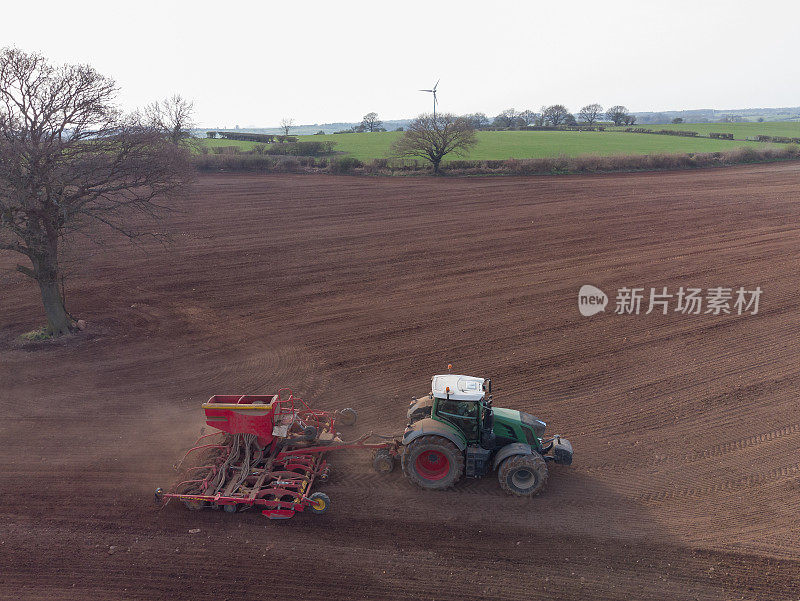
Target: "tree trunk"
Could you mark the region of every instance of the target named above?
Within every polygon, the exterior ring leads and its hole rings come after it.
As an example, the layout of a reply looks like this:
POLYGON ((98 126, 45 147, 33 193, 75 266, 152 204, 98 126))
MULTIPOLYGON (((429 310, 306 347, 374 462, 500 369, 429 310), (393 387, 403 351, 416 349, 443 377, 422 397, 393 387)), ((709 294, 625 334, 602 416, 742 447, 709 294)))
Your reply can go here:
POLYGON ((64 301, 58 284, 59 278, 59 269, 57 260, 58 240, 50 240, 46 250, 32 258, 33 272, 29 274, 33 276, 39 285, 47 322, 47 329, 55 338, 69 333, 73 330, 74 322, 65 309, 64 301))
POLYGON ((52 334, 55 337, 67 334, 72 332, 73 322, 67 313, 65 308, 63 299, 57 281, 44 281, 40 279, 39 284, 43 303, 48 324, 47 325, 48 329, 52 334))

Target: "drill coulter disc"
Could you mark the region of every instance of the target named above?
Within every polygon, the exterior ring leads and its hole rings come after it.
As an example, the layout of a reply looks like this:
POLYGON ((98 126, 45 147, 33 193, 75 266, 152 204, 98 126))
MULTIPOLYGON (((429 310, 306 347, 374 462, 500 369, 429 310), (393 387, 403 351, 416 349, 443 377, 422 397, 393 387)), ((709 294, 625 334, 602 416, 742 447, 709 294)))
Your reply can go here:
POLYGON ((357 421, 357 413, 355 409, 351 408, 345 408, 338 412, 337 425, 347 427, 354 426, 357 421))
POLYGON ((377 449, 373 456, 373 467, 378 473, 385 474, 391 473, 394 469, 395 465, 395 461, 388 449, 377 449))

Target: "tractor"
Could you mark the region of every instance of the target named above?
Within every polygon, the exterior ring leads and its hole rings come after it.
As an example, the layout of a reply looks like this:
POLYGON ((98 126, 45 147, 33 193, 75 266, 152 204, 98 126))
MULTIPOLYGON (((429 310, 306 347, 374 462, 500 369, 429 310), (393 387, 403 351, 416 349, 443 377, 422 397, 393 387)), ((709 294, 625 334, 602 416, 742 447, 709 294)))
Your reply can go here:
POLYGON ((502 490, 516 496, 533 496, 542 490, 548 477, 547 461, 569 465, 573 454, 571 442, 557 435, 545 439, 545 423, 524 412, 492 407, 492 380, 450 373, 433 376, 430 394, 412 400, 407 413, 408 423, 402 435, 378 436, 369 433, 348 442, 340 438, 340 427, 354 427, 358 414, 351 408, 333 412, 315 410, 286 388, 273 395, 213 395, 202 407, 211 433, 203 434, 175 467, 182 470, 182 477, 167 491, 156 489, 155 500, 162 504, 176 498, 190 509, 207 508, 235 512, 256 508, 271 519, 286 519, 298 512, 324 513, 330 506, 329 496, 312 490, 318 482, 326 482, 329 473, 328 454, 342 450, 372 450, 374 468, 382 474, 393 471, 398 456, 407 479, 424 489, 446 489, 465 476, 478 478, 496 469, 502 490), (189 456, 198 465, 183 466, 189 456))
MULTIPOLYGON (((570 466, 573 456, 572 443, 558 435, 545 439, 546 423, 522 411, 492 407, 492 381, 488 379, 447 373, 433 376, 430 394, 411 400, 407 413, 408 423, 396 454, 401 458, 402 471, 410 481, 425 489, 446 489, 464 476, 476 478, 484 476, 491 470, 496 470, 501 488, 509 494, 520 496, 534 496, 542 490, 548 477, 547 461, 570 466)), ((387 472, 393 470, 393 457, 389 449, 378 449, 375 454, 374 467, 379 471, 387 472)))

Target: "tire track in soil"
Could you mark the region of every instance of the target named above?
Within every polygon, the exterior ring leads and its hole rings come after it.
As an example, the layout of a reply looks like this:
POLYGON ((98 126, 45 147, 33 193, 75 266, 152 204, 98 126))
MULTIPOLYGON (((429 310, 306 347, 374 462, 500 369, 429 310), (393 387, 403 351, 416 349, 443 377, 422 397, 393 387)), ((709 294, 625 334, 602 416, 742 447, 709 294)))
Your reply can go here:
MULTIPOLYGON (((722 442, 705 449, 688 452, 678 455, 665 455, 657 457, 638 467, 647 468, 655 468, 663 465, 674 464, 688 465, 742 451, 750 450, 763 444, 773 442, 800 433, 800 424, 793 424, 775 430, 726 442, 722 442)), ((631 469, 631 465, 627 463, 604 463, 580 468, 589 474, 599 472, 608 473, 609 471, 618 472, 626 472, 631 469)))

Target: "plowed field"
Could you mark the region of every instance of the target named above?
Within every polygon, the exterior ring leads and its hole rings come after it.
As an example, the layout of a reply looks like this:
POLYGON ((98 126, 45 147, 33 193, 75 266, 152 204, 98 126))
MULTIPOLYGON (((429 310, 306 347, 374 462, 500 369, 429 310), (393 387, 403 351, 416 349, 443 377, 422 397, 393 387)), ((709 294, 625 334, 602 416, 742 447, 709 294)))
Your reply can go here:
MULTIPOLYGON (((158 228, 173 233, 169 246, 146 241, 137 247, 115 238, 104 248, 73 246, 71 255, 83 259, 67 287, 69 309, 88 323, 87 330, 65 343, 19 346, 14 337, 42 324, 37 290, 12 274, 0 282, 0 598, 7 599, 710 599, 800 599, 800 166, 788 163, 705 171, 570 177, 446 179, 313 176, 203 176, 158 228), (320 408, 356 407, 360 432, 402 431, 408 399, 429 389, 429 377, 450 363, 456 372, 493 377, 495 405, 530 411, 573 442, 574 466, 552 466, 547 491, 531 500, 506 497, 494 477, 463 481, 447 493, 418 491, 397 471, 386 477, 372 472, 367 455, 332 456, 334 476, 320 488, 333 499, 330 512, 273 523, 257 513, 189 512, 176 502, 159 511, 152 490, 173 481, 172 465, 203 426, 200 404, 214 393, 270 393, 285 385, 320 408), (646 314, 614 315, 617 288, 762 288, 758 314, 646 314), (584 284, 596 285, 611 297, 605 312, 587 318, 578 313, 577 291, 584 284)), ((13 267, 15 257, 1 256, 0 267, 13 267)))

